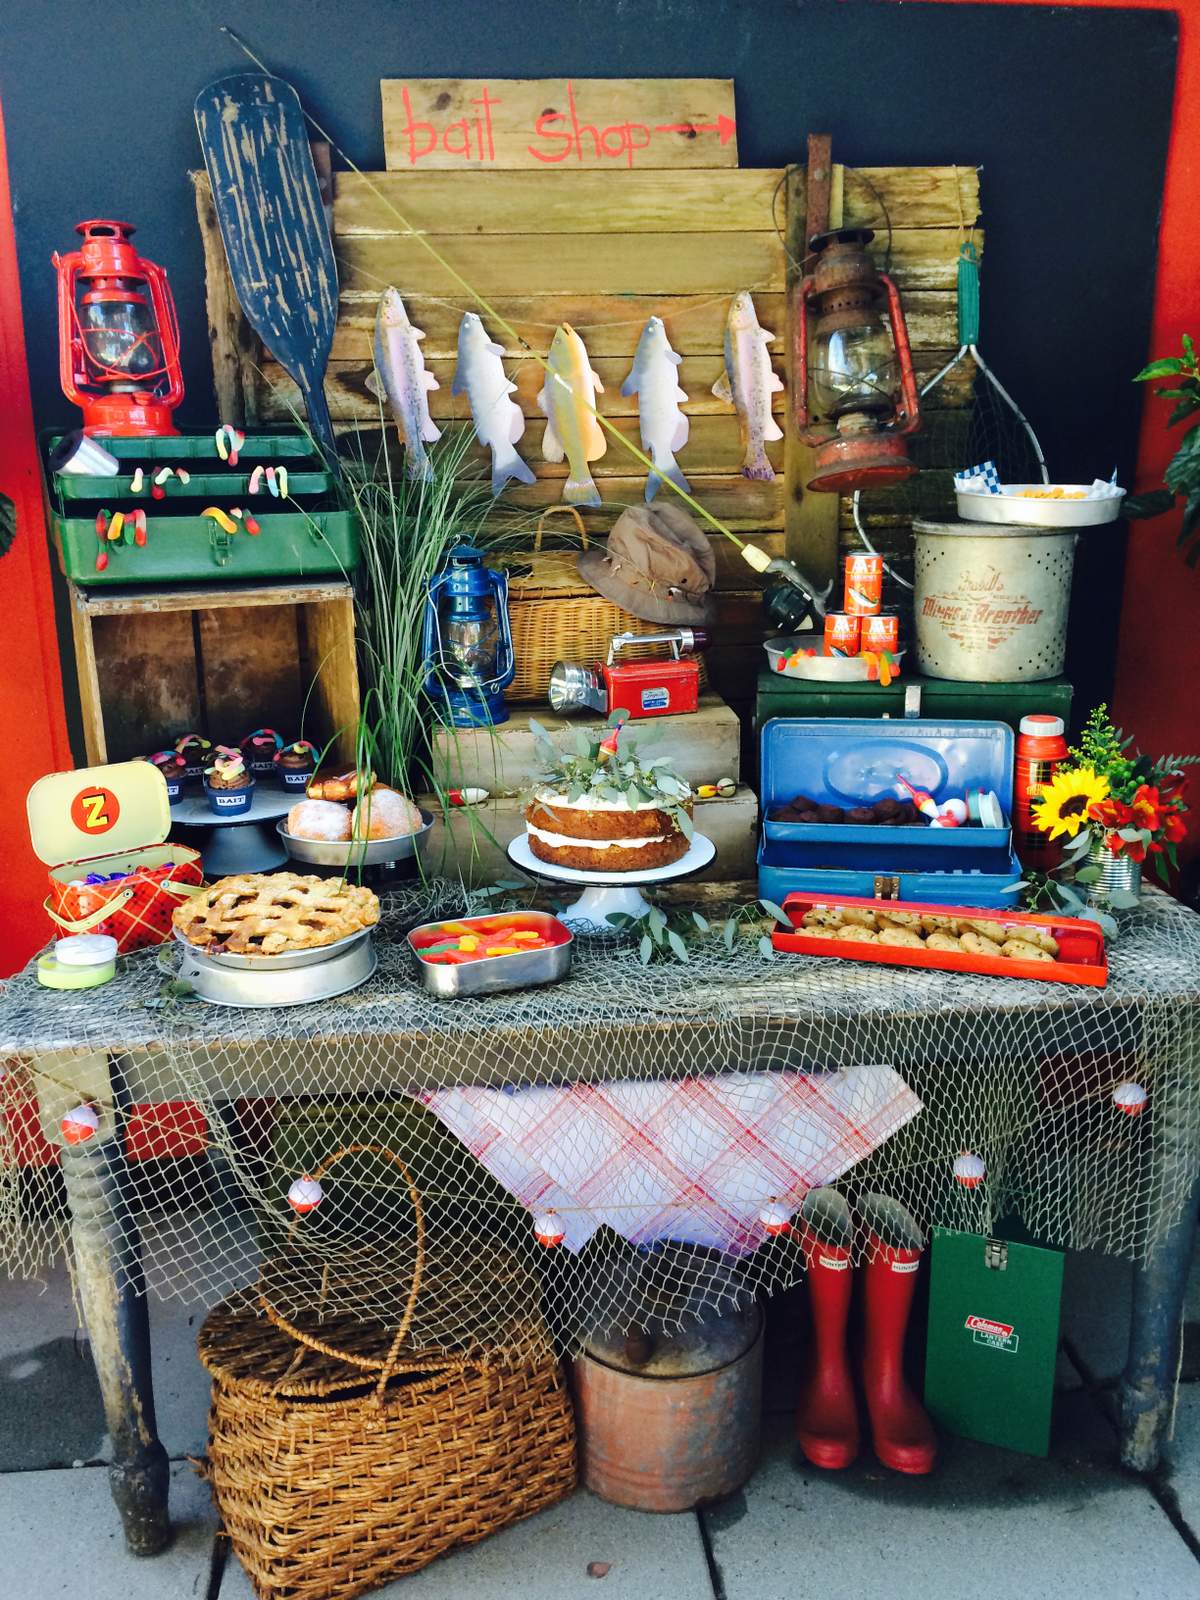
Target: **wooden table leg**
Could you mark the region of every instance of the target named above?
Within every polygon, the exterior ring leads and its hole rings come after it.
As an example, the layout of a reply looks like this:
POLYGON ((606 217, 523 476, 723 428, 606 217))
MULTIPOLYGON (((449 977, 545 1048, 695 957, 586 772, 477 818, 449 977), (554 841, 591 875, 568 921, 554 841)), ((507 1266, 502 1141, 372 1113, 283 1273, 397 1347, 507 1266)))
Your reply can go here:
POLYGON ((1160 1464, 1163 1448, 1172 1430, 1177 1390, 1183 1310, 1196 1235, 1200 1182, 1191 1192, 1184 1214, 1156 1246, 1146 1264, 1135 1269, 1133 1281, 1129 1354, 1119 1389, 1119 1421, 1121 1462, 1129 1469, 1143 1473, 1154 1472, 1160 1464))
POLYGON ((128 1204, 123 1140, 124 1116, 118 1113, 115 1134, 106 1141, 62 1148, 62 1166, 71 1218, 71 1235, 76 1279, 114 1454, 109 1471, 111 1492, 122 1520, 128 1549, 134 1555, 155 1555, 167 1546, 170 1536, 167 1504, 169 1468, 166 1451, 157 1436, 152 1384, 148 1311, 144 1288, 140 1237, 128 1204))

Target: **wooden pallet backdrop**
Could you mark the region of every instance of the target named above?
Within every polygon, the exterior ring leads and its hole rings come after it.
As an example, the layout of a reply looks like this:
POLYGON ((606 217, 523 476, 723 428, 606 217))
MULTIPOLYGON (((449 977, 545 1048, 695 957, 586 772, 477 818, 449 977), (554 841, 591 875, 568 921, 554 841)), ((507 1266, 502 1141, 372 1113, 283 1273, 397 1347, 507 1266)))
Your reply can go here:
MULTIPOLYGON (((436 170, 420 167, 371 175, 335 174, 332 216, 342 295, 326 388, 335 424, 376 427, 379 404, 367 390, 376 300, 389 283, 400 289, 414 323, 425 330, 424 356, 441 386, 429 396, 435 421, 469 427, 466 398, 451 396, 459 321, 469 306, 460 288, 395 218, 388 200, 483 292, 537 352, 546 353, 557 324, 568 320, 581 334, 605 388, 600 407, 637 443, 637 402, 619 394, 646 317, 659 314, 682 361, 679 373, 692 433, 679 459, 697 498, 732 529, 754 535, 773 555, 787 549, 818 576, 836 563, 838 544, 857 546, 847 499, 835 514, 828 497, 801 492, 802 453, 792 435, 787 392, 774 399, 788 438, 768 448, 779 477, 767 484, 743 478, 736 417, 709 392, 721 369, 723 328, 730 298, 737 289, 751 288, 762 325, 776 333, 773 362, 788 383, 787 292, 805 235, 805 175, 802 168, 436 170)), ((978 178, 972 167, 833 169, 831 223, 875 226, 880 265, 891 222, 891 269, 903 296, 919 381, 925 382, 956 350, 956 265, 961 239, 978 221, 978 178)), ((262 426, 291 423, 298 391, 245 325, 229 284, 206 175, 193 174, 208 274, 208 306, 220 418, 262 426)), ((720 585, 719 620, 710 665, 714 686, 740 710, 752 700, 762 637, 760 591, 730 542, 714 535, 720 585)), ((559 500, 567 466, 542 462, 541 367, 493 325, 491 335, 506 345, 527 427, 519 449, 538 475, 533 486, 512 486, 504 503, 534 510, 559 500)), ((592 531, 606 531, 623 505, 643 500, 644 473, 611 439, 605 456, 591 466, 605 504, 584 514, 592 531)), ((884 516, 874 525, 881 549, 910 565, 911 533, 884 516)), ((969 414, 972 373, 961 368, 954 388, 942 386, 937 402, 969 414)))

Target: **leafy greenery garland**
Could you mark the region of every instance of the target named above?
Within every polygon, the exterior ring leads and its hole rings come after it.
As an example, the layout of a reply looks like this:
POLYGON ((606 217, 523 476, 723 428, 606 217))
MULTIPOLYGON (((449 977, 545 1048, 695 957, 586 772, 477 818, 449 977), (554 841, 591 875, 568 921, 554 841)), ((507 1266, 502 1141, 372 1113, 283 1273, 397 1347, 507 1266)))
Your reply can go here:
POLYGON ((673 769, 670 757, 660 756, 644 760, 632 738, 621 742, 621 731, 627 719, 624 712, 613 712, 606 725, 614 732, 602 739, 592 739, 584 729, 576 729, 574 754, 567 754, 557 747, 544 727, 531 718, 529 724, 540 766, 535 785, 563 791, 565 802, 572 805, 588 794, 617 806, 623 800, 631 811, 643 805, 655 805, 668 814, 689 842, 694 836, 693 820, 687 808, 692 796, 690 787, 673 769))

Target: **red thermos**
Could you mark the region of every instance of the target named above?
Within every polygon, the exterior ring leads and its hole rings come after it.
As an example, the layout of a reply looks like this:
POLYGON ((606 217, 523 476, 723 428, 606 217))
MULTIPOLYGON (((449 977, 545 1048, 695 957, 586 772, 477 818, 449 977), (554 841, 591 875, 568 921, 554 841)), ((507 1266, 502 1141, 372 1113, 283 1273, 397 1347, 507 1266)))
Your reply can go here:
POLYGON ((1058 864, 1062 857, 1062 846, 1057 840, 1053 842, 1035 826, 1032 814, 1032 802, 1052 779, 1058 767, 1068 754, 1064 722, 1060 717, 1048 714, 1032 714, 1021 717, 1015 754, 1014 809, 1017 854, 1024 865, 1044 871, 1058 864))

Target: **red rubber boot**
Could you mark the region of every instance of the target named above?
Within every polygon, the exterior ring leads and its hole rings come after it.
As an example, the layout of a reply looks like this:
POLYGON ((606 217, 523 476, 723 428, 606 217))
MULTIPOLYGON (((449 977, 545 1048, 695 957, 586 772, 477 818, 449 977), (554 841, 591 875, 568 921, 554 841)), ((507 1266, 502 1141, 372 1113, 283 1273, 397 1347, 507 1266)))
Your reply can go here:
POLYGON ((863 1196, 862 1209, 865 1231, 863 1275, 865 1335, 863 1358, 863 1380, 876 1455, 883 1465, 899 1472, 914 1475, 930 1473, 936 1457, 936 1436, 929 1417, 907 1384, 903 1367, 905 1336, 925 1240, 916 1220, 897 1201, 877 1194, 863 1196))
POLYGON ((812 1334, 807 1370, 796 1415, 796 1435, 804 1455, 813 1465, 825 1469, 843 1469, 855 1459, 859 1446, 859 1426, 856 1400, 847 1354, 847 1327, 853 1283, 851 1264, 853 1224, 847 1201, 833 1189, 816 1189, 807 1196, 797 1215, 796 1234, 805 1253, 811 1310, 812 1334))

